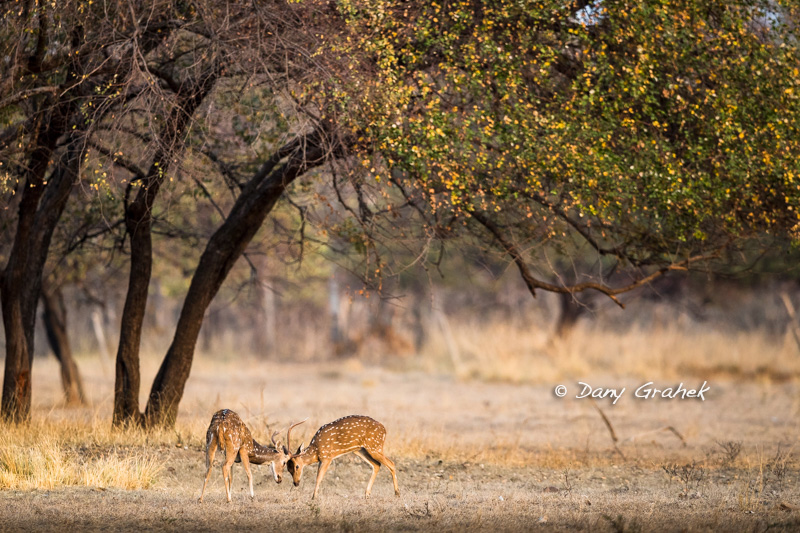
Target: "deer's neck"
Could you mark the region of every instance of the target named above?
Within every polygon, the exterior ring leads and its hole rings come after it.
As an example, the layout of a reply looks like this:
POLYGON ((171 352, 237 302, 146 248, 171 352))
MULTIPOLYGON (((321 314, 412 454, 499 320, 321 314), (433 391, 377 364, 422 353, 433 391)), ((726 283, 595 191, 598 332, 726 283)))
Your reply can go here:
POLYGON ((277 451, 271 447, 263 446, 253 439, 253 451, 248 456, 250 463, 257 464, 263 464, 273 460, 277 451))
POLYGON ((316 444, 311 444, 297 457, 305 464, 312 464, 320 461, 318 450, 316 444))

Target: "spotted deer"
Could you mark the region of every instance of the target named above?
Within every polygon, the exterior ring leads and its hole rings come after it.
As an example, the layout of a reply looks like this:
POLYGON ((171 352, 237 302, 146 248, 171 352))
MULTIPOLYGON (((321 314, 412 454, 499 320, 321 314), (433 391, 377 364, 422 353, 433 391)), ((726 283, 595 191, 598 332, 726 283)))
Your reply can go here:
POLYGON ((214 414, 208 429, 206 439, 206 466, 207 470, 199 501, 202 502, 205 489, 210 476, 214 458, 218 448, 225 452, 225 461, 222 466, 227 501, 231 503, 232 477, 231 468, 234 462, 242 462, 249 480, 250 498, 254 497, 252 473, 251 475, 250 464, 260 464, 269 463, 276 483, 280 483, 282 479, 281 473, 287 461, 291 456, 289 448, 280 445, 276 438, 281 431, 274 432, 271 437, 272 446, 263 446, 253 439, 251 432, 236 413, 228 409, 223 409, 214 414))
MULTIPOLYGON (((336 458, 351 452, 356 453, 374 469, 366 489, 365 497, 370 498, 371 489, 381 465, 387 466, 393 478, 395 494, 399 496, 399 488, 394 463, 382 453, 386 434, 385 426, 369 417, 358 415, 349 415, 324 425, 314 435, 308 447, 303 450, 302 443, 287 462, 287 469, 293 477, 294 486, 299 486, 304 466, 315 463, 319 464, 312 500, 317 497, 320 485, 331 462, 336 458)), ((291 448, 290 442, 291 428, 287 432, 287 446, 291 448)))

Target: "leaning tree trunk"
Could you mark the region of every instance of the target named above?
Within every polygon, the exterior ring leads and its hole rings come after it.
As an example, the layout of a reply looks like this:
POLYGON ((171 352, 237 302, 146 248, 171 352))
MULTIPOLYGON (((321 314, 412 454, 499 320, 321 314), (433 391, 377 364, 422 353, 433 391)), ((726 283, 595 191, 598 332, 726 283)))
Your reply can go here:
POLYGON ((148 172, 143 178, 134 201, 127 207, 125 215, 126 228, 131 238, 131 260, 128 289, 123 310, 116 365, 113 425, 117 427, 128 424, 140 424, 143 418, 139 408, 140 377, 139 356, 142 327, 144 319, 152 270, 152 208, 173 157, 176 146, 184 137, 190 120, 196 110, 211 90, 218 76, 218 70, 214 68, 196 84, 185 84, 182 92, 178 94, 178 100, 166 122, 165 128, 159 138, 160 145, 148 172))
POLYGON ((54 289, 42 289, 43 316, 42 316, 49 344, 59 362, 62 384, 65 395, 65 400, 68 405, 81 405, 85 403, 85 398, 81 379, 77 365, 72 356, 71 346, 66 325, 67 316, 61 289, 58 287, 54 289))
POLYGON ((145 412, 145 424, 149 427, 156 426, 173 427, 176 419, 178 408, 191 367, 195 348, 205 312, 224 280, 286 188, 300 175, 309 169, 320 165, 326 161, 325 132, 316 131, 284 146, 265 163, 243 189, 226 220, 211 237, 201 257, 187 293, 178 322, 174 338, 154 381, 145 412), (287 156, 287 162, 279 164, 287 156))
POLYGON ((31 291, 38 292, 38 287, 32 287, 36 283, 41 284, 41 273, 29 272, 28 268, 34 254, 34 243, 41 235, 41 230, 35 227, 35 220, 41 199, 45 191, 44 180, 50 158, 57 139, 42 131, 37 138, 38 147, 31 155, 31 164, 26 177, 18 210, 18 221, 14 242, 0 284, 0 296, 6 342, 6 353, 1 410, 3 418, 17 423, 29 419, 31 400, 31 366, 33 350, 33 336, 28 334, 30 322, 35 322, 35 305, 38 300, 38 293, 32 304, 28 299, 31 291), (34 317, 29 317, 32 309, 34 317))

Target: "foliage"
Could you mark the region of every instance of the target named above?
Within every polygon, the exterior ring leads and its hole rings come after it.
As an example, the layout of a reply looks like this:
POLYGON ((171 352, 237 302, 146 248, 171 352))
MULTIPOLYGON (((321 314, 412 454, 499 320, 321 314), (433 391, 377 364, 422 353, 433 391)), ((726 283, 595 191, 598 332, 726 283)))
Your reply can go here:
POLYGON ((351 0, 338 4, 350 30, 346 43, 332 43, 332 48, 372 57, 376 69, 364 86, 343 83, 341 104, 353 128, 361 132, 362 153, 379 153, 382 166, 364 156, 364 168, 374 179, 403 187, 429 212, 444 218, 447 229, 459 228, 477 213, 488 214, 508 233, 512 228, 536 247, 550 239, 578 236, 598 252, 634 265, 663 264, 763 234, 798 238, 800 199, 800 98, 800 60, 798 48, 800 9, 789 1, 610 0, 594 3, 558 0, 469 2, 387 2, 383 0, 351 0))

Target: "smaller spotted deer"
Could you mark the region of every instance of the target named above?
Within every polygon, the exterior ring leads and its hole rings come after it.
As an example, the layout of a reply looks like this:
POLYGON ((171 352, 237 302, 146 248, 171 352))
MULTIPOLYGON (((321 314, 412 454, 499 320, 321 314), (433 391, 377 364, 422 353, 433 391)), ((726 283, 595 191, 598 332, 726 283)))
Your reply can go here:
MULTIPOLYGON (((386 434, 385 426, 369 417, 358 415, 349 415, 324 425, 314 435, 308 447, 303 449, 301 444, 297 451, 287 462, 287 469, 292 474, 294 486, 299 486, 304 466, 319 462, 315 486, 312 500, 317 497, 320 485, 330 464, 335 458, 351 452, 356 453, 374 469, 366 489, 365 497, 370 498, 371 489, 381 465, 387 466, 393 478, 395 494, 399 496, 399 488, 394 463, 382 453, 386 434)), ((290 442, 291 428, 287 432, 287 446, 291 447, 290 442)))
POLYGON ((253 439, 250 431, 235 412, 228 409, 223 409, 214 414, 208 429, 206 439, 206 466, 207 470, 199 501, 202 502, 205 489, 211 473, 214 457, 218 448, 225 451, 225 460, 222 469, 225 486, 227 501, 231 503, 232 477, 231 468, 234 462, 242 462, 249 480, 250 497, 254 497, 252 473, 251 475, 250 464, 270 464, 274 479, 279 484, 282 480, 281 473, 287 461, 291 456, 288 448, 280 445, 276 438, 280 431, 274 432, 271 437, 272 447, 264 446, 253 439))

